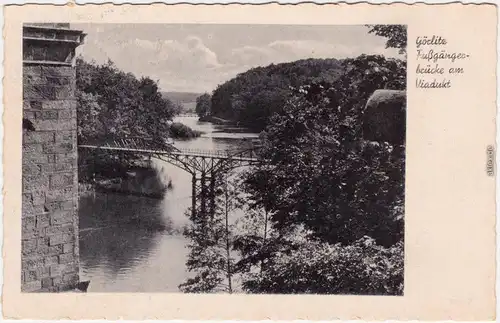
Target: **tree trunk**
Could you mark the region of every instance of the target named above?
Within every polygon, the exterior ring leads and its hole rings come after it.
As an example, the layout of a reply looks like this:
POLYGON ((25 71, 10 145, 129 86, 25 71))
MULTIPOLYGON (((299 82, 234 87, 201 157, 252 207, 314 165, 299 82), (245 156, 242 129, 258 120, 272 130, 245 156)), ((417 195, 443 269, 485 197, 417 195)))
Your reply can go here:
MULTIPOLYGON (((268 213, 267 209, 264 209, 264 230, 263 241, 262 246, 264 247, 266 243, 267 235, 268 217, 268 213)), ((261 260, 260 272, 262 275, 264 264, 263 260, 261 260)))
POLYGON ((230 253, 229 224, 228 218, 229 212, 229 202, 228 185, 228 181, 226 176, 225 183, 225 220, 226 242, 227 264, 228 291, 231 295, 232 291, 232 279, 231 266, 230 253))

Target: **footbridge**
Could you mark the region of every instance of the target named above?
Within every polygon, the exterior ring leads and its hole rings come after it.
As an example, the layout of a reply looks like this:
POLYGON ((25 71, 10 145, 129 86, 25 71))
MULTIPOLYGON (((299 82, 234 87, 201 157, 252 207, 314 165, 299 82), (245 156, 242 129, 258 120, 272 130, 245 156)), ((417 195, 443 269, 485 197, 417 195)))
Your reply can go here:
POLYGON ((195 113, 182 113, 175 116, 178 117, 184 117, 199 118, 199 115, 195 113))
POLYGON ((258 146, 253 145, 241 149, 219 150, 180 149, 169 143, 162 141, 155 141, 142 138, 129 138, 124 139, 109 141, 105 143, 97 144, 82 144, 78 146, 79 149, 107 151, 111 153, 128 153, 161 160, 171 164, 191 174, 192 178, 192 201, 191 214, 194 219, 199 212, 202 215, 213 215, 215 211, 217 179, 221 178, 225 174, 231 170, 239 167, 253 165, 260 162, 258 146))

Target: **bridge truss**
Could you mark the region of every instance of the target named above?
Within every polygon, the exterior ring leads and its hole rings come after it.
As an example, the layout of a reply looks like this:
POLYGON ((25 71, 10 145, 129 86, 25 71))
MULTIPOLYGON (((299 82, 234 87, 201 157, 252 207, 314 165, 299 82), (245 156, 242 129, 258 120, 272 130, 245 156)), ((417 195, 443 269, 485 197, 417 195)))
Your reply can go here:
POLYGON ((142 138, 131 138, 115 140, 102 144, 86 144, 77 146, 82 149, 107 151, 113 153, 129 153, 151 158, 156 158, 173 165, 191 174, 192 178, 192 196, 191 215, 194 220, 199 215, 203 215, 214 216, 216 208, 216 196, 217 184, 220 179, 231 170, 239 167, 257 164, 259 160, 257 153, 257 149, 254 147, 238 150, 213 150, 179 149, 171 144, 163 142, 155 142, 142 138))

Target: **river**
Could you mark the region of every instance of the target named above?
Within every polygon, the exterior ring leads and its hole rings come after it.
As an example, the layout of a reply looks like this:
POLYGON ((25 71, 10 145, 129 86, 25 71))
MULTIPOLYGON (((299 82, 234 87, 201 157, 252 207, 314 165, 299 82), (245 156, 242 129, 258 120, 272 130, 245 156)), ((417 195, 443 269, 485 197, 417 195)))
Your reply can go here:
MULTIPOLYGON (((80 272, 81 280, 91 280, 88 292, 179 292, 178 286, 191 276, 185 265, 188 252, 187 241, 180 232, 182 227, 188 220, 185 213, 191 202, 191 175, 184 171, 163 161, 155 161, 155 167, 163 181, 172 181, 173 187, 162 200, 109 193, 97 193, 80 197, 78 211, 80 223, 80 272), (138 218, 165 223, 169 229, 164 231, 151 230, 129 221, 134 218, 138 218)), ((258 134, 247 132, 241 129, 201 122, 192 117, 179 117, 174 120, 204 133, 200 137, 190 140, 175 141, 175 146, 179 148, 210 150, 221 150, 239 147, 245 138, 256 138, 258 134)))

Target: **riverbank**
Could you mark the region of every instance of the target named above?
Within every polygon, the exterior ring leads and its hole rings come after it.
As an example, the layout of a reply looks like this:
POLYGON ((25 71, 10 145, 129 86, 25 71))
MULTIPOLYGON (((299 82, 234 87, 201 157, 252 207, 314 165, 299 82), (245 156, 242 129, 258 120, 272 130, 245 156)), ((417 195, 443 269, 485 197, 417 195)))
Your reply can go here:
POLYGON ((188 126, 182 123, 178 122, 173 122, 170 126, 170 135, 173 139, 177 139, 186 140, 195 138, 200 137, 203 132, 196 130, 194 130, 188 126))
POLYGON ((234 121, 220 118, 218 117, 209 115, 209 116, 200 117, 199 120, 200 121, 204 122, 208 122, 212 123, 216 125, 228 125, 228 126, 232 125, 236 125, 234 121))
MULTIPOLYGON (((105 152, 94 156, 85 151, 85 156, 81 162, 84 166, 79 171, 79 177, 81 181, 79 184, 79 192, 83 193, 89 191, 116 193, 151 198, 162 199, 168 189, 172 188, 172 183, 170 179, 166 184, 159 177, 158 170, 156 170, 150 160, 146 158, 142 159, 136 160, 137 156, 132 157, 132 163, 130 160, 117 158, 115 154, 105 152), (91 165, 91 171, 85 168, 91 165)), ((200 137, 203 132, 198 130, 194 130, 190 127, 180 122, 172 122, 169 127, 169 138, 185 141, 200 137)))
MULTIPOLYGON (((168 184, 168 179, 172 179, 173 187, 164 194, 163 200, 128 194, 104 193, 81 194, 79 199, 80 243, 81 280, 92 280, 89 292, 109 293, 124 292, 166 292, 179 293, 178 285, 193 277, 186 267, 190 241, 182 235, 184 226, 190 224, 188 211, 192 201, 192 174, 166 162, 153 159, 151 167, 156 171, 156 176, 168 184)), ((199 122, 197 117, 190 116, 174 118, 173 122, 179 122, 205 134, 189 140, 175 140, 174 145, 180 149, 194 149, 227 150, 239 149, 255 137, 254 133, 238 131, 235 126, 221 126, 206 122, 199 122)), ((79 164, 83 171, 87 163, 92 167, 93 158, 90 154, 88 160, 79 164)), ((127 172, 101 172, 103 177, 115 177, 114 174, 123 174, 127 172)), ((97 169, 103 170, 102 164, 96 164, 97 169)), ((143 164, 141 160, 133 164, 143 164)))
POLYGON ((92 191, 97 192, 122 194, 157 199, 163 199, 167 191, 172 188, 172 183, 170 179, 166 184, 160 180, 158 172, 150 163, 145 163, 145 166, 135 166, 130 168, 126 173, 125 177, 105 178, 95 179, 93 183, 79 183, 79 193, 83 193, 92 191))

